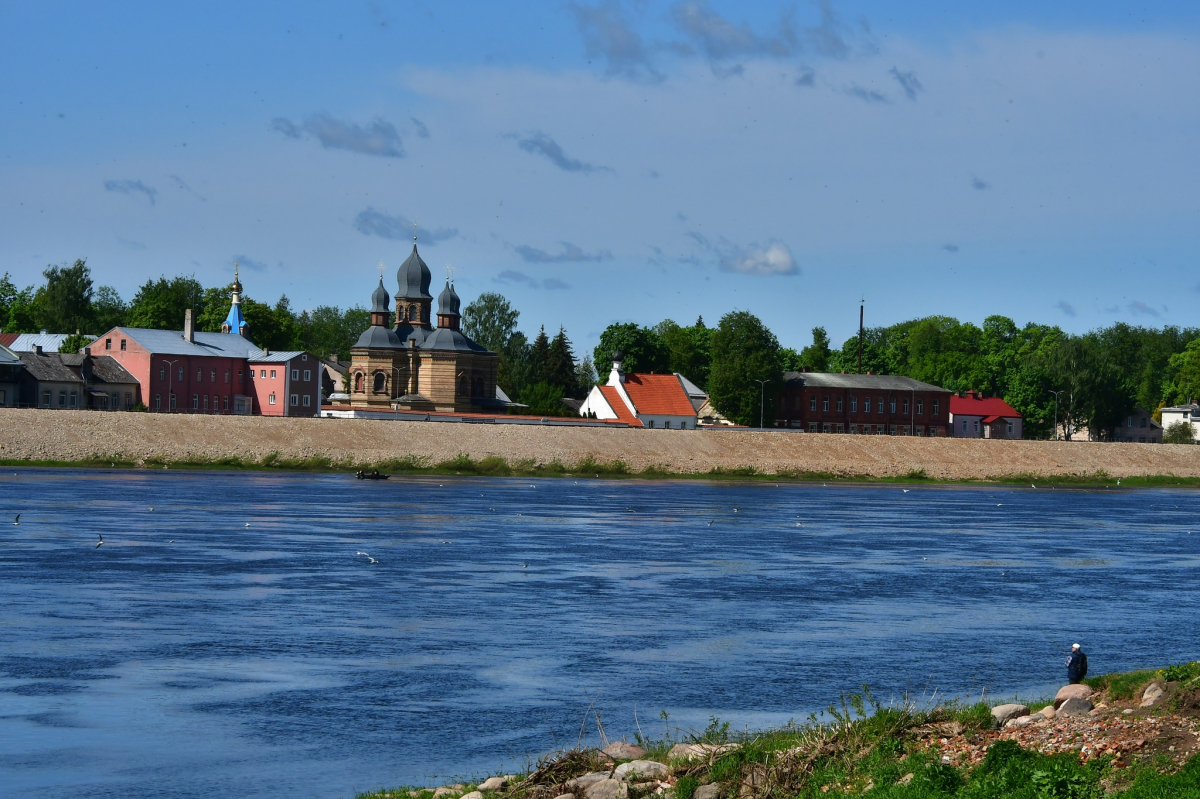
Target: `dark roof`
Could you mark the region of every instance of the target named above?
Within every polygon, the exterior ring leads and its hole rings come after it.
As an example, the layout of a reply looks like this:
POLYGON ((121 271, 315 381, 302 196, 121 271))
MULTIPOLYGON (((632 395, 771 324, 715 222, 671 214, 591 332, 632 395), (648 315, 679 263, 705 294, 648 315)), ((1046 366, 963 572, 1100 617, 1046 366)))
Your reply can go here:
POLYGON ((414 326, 407 321, 403 321, 393 329, 404 346, 413 346, 420 347, 425 340, 432 331, 428 328, 423 326, 414 326))
POLYGON ((25 365, 28 375, 39 381, 64 382, 82 382, 80 377, 63 362, 63 357, 58 353, 46 353, 39 355, 32 352, 20 352, 20 359, 25 365))
POLYGON ((17 365, 22 363, 19 357, 16 353, 9 349, 0 341, 0 364, 5 365, 17 365))
POLYGON ((418 347, 423 350, 444 350, 487 352, 486 348, 478 344, 459 331, 442 327, 432 331, 418 347))
POLYGON ((373 325, 366 329, 355 344, 353 348, 398 349, 404 346, 395 332, 388 327, 373 325))
POLYGON ((441 315, 460 315, 461 302, 452 285, 448 278, 445 287, 438 298, 439 306, 438 313, 441 315))
POLYGON ((949 393, 947 389, 921 382, 911 378, 902 376, 808 372, 789 372, 784 373, 783 378, 786 385, 793 387, 800 386, 844 389, 898 391, 933 391, 949 393))
MULTIPOLYGON (((123 367, 120 363, 110 356, 91 356, 91 362, 89 382, 100 382, 118 384, 134 384, 138 382, 136 378, 123 367)), ((64 363, 76 371, 81 368, 87 356, 80 354, 65 354, 61 356, 64 363)))
POLYGON ((180 331, 119 327, 115 331, 131 339, 151 353, 156 354, 173 354, 193 356, 211 356, 241 358, 251 358, 263 356, 263 352, 248 339, 234 333, 194 332, 194 342, 188 342, 180 331))
POLYGON ((387 313, 389 310, 389 304, 390 298, 381 278, 378 285, 372 294, 372 307, 371 309, 373 313, 387 313))
POLYGON ((397 271, 398 289, 397 297, 413 300, 426 299, 432 299, 429 289, 431 281, 431 273, 428 267, 420 257, 415 242, 411 254, 397 271))

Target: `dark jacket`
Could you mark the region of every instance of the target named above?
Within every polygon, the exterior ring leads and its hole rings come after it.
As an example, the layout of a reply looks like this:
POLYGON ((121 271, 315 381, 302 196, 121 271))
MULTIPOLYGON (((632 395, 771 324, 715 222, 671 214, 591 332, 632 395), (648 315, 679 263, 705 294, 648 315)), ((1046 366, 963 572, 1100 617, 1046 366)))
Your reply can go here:
POLYGON ((1079 683, 1086 677, 1087 671, 1087 658, 1085 653, 1081 649, 1077 650, 1073 650, 1069 656, 1066 663, 1067 667, 1068 679, 1070 683, 1079 683))

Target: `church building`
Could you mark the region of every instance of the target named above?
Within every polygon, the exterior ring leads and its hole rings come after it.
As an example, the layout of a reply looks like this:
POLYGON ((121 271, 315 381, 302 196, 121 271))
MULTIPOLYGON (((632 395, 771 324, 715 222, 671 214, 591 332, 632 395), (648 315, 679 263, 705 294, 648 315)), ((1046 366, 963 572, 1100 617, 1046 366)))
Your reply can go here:
POLYGON ((431 324, 433 298, 430 292, 431 272, 419 255, 415 239, 412 253, 397 271, 398 290, 392 307, 382 276, 371 297, 370 324, 352 348, 347 401, 352 408, 390 408, 461 413, 492 411, 504 408, 506 404, 496 399, 496 381, 499 357, 461 333, 461 301, 449 277, 438 299, 436 327, 431 324))

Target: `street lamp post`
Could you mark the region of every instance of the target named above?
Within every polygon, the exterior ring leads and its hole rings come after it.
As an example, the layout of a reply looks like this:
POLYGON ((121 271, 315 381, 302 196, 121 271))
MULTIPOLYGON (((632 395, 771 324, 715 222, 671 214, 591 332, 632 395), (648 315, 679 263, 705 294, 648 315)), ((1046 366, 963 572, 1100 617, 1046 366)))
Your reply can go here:
POLYGON ((764 428, 765 398, 765 381, 756 379, 755 382, 760 382, 760 430, 764 428))
POLYGON ((168 377, 169 381, 168 402, 168 412, 175 410, 171 405, 173 394, 173 375, 174 365, 182 359, 166 360, 165 358, 162 362, 168 364, 168 377))
POLYGON ((1054 440, 1059 440, 1058 427, 1058 415, 1059 395, 1066 390, 1062 390, 1054 391, 1052 390, 1048 392, 1055 396, 1056 404, 1055 402, 1054 440))

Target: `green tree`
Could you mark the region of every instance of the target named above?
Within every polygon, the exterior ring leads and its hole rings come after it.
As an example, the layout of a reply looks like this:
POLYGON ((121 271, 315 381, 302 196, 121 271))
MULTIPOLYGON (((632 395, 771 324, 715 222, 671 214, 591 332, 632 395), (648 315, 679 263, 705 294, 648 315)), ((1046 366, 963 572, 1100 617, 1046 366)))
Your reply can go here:
POLYGON ((832 353, 830 346, 830 340, 826 331, 823 327, 818 326, 811 329, 813 342, 799 353, 800 364, 804 367, 815 372, 824 372, 828 371, 832 353))
POLYGON ((319 306, 311 311, 304 311, 296 319, 302 349, 326 359, 335 354, 343 363, 350 360, 350 349, 369 325, 369 313, 364 307, 358 306, 344 310, 331 306, 319 306))
POLYGON ((1163 443, 1170 444, 1195 444, 1194 430, 1192 424, 1186 421, 1178 421, 1168 426, 1163 433, 1163 443))
POLYGON ((515 330, 501 352, 497 381, 501 388, 512 398, 518 398, 531 381, 530 356, 531 347, 524 333, 515 330))
POLYGON ((538 382, 526 387, 521 395, 520 401, 529 407, 523 409, 519 409, 521 413, 531 415, 560 417, 572 415, 569 410, 562 402, 563 394, 559 387, 546 382, 538 382))
POLYGON ((248 327, 248 337, 258 347, 276 351, 292 350, 300 348, 299 330, 294 317, 291 313, 289 300, 284 294, 273 308, 244 295, 241 299, 242 311, 248 327))
POLYGON ((182 330, 186 309, 193 309, 195 317, 205 316, 205 300, 217 295, 207 293, 194 276, 169 278, 161 277, 157 280, 150 280, 141 286, 131 301, 126 319, 130 327, 169 330, 182 330))
POLYGON ((1164 400, 1173 405, 1189 402, 1200 396, 1200 339, 1189 342, 1183 350, 1169 357, 1166 381, 1163 388, 1164 400))
POLYGON ((761 420, 764 427, 767 420, 774 420, 774 394, 780 387, 782 376, 782 360, 778 339, 758 318, 749 312, 737 311, 724 315, 712 336, 712 361, 708 389, 711 400, 717 411, 738 424, 750 425, 761 420), (760 389, 759 379, 765 381, 765 387, 760 389))
POLYGON ((42 272, 46 282, 36 293, 35 299, 39 307, 40 321, 43 327, 52 332, 88 331, 93 323, 92 313, 93 283, 85 259, 78 259, 71 265, 49 266, 42 272))
POLYGON ((96 339, 89 335, 80 333, 67 335, 60 344, 58 352, 66 354, 74 353, 78 353, 84 348, 92 344, 96 339))
POLYGON ((614 351, 619 349, 623 355, 623 370, 630 373, 666 373, 671 371, 669 356, 658 335, 654 330, 640 326, 635 323, 615 323, 610 325, 602 332, 599 343, 593 350, 594 361, 598 369, 606 369, 612 365, 614 351))
POLYGON ((581 396, 585 396, 598 382, 598 375, 590 355, 585 354, 583 358, 577 363, 576 368, 575 380, 576 384, 579 388, 581 396))
POLYGON ((707 328, 701 316, 695 325, 688 327, 683 327, 668 319, 655 326, 654 331, 657 335, 667 356, 667 365, 665 371, 681 374, 702 388, 706 385, 711 364, 711 348, 712 330, 707 328))
POLYGON ((530 348, 527 357, 529 372, 529 380, 531 384, 543 383, 550 384, 549 373, 549 340, 542 325, 530 348))
POLYGON ((93 332, 98 335, 125 324, 125 318, 128 311, 128 307, 115 288, 108 286, 100 286, 96 291, 92 300, 91 315, 93 319, 93 332))
POLYGON ((508 300, 499 293, 485 292, 479 296, 464 309, 462 317, 462 329, 464 334, 493 352, 503 353, 517 329, 517 324, 520 313, 512 307, 508 300))
POLYGON ((576 367, 573 350, 564 328, 560 326, 560 330, 550 342, 546 356, 545 375, 547 382, 560 388, 564 396, 577 397, 579 393, 579 387, 576 378, 576 367))

